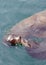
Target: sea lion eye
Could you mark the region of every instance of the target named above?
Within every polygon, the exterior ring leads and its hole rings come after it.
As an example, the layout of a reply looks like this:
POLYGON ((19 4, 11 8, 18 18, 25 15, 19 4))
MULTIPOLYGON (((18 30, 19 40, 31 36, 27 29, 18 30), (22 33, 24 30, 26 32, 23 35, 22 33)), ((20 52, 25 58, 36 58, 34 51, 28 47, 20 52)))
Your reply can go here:
POLYGON ((21 42, 21 35, 18 40, 19 42, 20 44, 21 42))

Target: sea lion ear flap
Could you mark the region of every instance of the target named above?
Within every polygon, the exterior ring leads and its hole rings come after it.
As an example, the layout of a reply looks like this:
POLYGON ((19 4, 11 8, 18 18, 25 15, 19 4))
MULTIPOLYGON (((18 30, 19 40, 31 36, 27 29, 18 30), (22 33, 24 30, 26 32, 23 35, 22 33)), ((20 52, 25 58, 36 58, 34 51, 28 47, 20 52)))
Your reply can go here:
POLYGON ((39 47, 39 43, 38 42, 33 40, 34 44, 34 45, 37 49, 39 47))
POLYGON ((40 45, 39 44, 37 41, 33 40, 33 41, 36 45, 40 45))
POLYGON ((28 43, 29 47, 34 48, 38 48, 39 47, 39 43, 38 42, 31 39, 32 40, 28 41, 28 43))

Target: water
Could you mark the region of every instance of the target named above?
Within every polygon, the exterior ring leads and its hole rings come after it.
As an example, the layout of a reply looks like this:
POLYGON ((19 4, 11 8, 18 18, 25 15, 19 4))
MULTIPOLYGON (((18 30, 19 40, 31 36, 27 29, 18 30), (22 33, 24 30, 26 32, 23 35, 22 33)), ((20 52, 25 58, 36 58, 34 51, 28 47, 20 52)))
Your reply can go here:
POLYGON ((10 47, 5 47, 7 46, 3 45, 2 40, 3 37, 10 28, 17 23, 22 20, 34 14, 34 13, 42 11, 46 9, 46 0, 0 0, 0 65, 46 65, 46 60, 40 60, 33 58, 27 54, 27 53, 24 47, 17 47, 19 48, 11 47, 13 48, 10 47))

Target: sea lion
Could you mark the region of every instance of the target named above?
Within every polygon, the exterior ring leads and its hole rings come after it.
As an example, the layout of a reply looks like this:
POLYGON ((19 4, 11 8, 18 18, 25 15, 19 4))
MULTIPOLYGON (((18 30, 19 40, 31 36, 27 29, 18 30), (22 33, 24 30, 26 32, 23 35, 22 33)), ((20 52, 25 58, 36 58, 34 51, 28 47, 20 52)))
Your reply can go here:
MULTIPOLYGON (((37 56, 39 58, 43 57, 42 58, 42 59, 46 58, 46 40, 45 42, 46 38, 46 10, 41 12, 40 12, 33 15, 32 16, 25 19, 18 23, 10 29, 10 31, 4 36, 4 40, 7 41, 7 39, 9 36, 10 35, 15 37, 14 42, 18 42, 19 44, 19 41, 17 40, 20 40, 20 36, 21 38, 21 42, 25 47, 26 49, 30 54, 31 55, 35 57, 37 56), (32 39, 35 38, 45 39, 40 42, 36 42, 35 40, 32 39), (18 39, 16 39, 17 37, 18 39), (44 58, 43 56, 44 54, 44 58), (35 54, 36 54, 36 55, 35 56, 35 54), (39 56, 39 54, 40 54, 40 55, 39 56)), ((12 38, 13 38, 13 37, 12 36, 12 38)), ((7 43, 6 42, 6 44, 7 44, 7 43)))

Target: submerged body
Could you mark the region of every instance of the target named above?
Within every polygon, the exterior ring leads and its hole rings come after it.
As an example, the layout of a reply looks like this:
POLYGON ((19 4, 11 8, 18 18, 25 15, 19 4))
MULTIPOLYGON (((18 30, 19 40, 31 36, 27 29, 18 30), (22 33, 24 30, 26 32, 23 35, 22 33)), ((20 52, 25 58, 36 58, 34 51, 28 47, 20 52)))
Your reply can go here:
MULTIPOLYGON (((34 57, 37 57, 40 58, 41 55, 42 57, 44 58, 46 57, 46 10, 37 14, 34 15, 24 20, 22 22, 19 23, 14 26, 10 29, 10 31, 7 33, 7 35, 4 36, 4 39, 7 42, 7 41, 11 43, 13 43, 13 40, 14 40, 14 43, 16 44, 16 43, 19 43, 20 42, 21 44, 25 46, 27 51, 30 53, 30 55, 34 56, 34 57), (42 38, 42 39, 45 39, 39 43, 34 40, 33 40, 33 37, 35 38, 36 37, 36 38, 42 38), (10 34, 12 36, 12 39, 7 40, 10 34), (43 57, 43 52, 45 57, 43 57), (21 40, 20 40, 20 37, 21 37, 21 40), (35 56, 34 54, 36 54, 35 56), (10 41, 10 40, 12 40, 10 41), (18 37, 19 37, 19 38, 18 37), (12 41, 12 42, 11 42, 12 41)), ((6 43, 7 44, 7 43, 6 43)))

